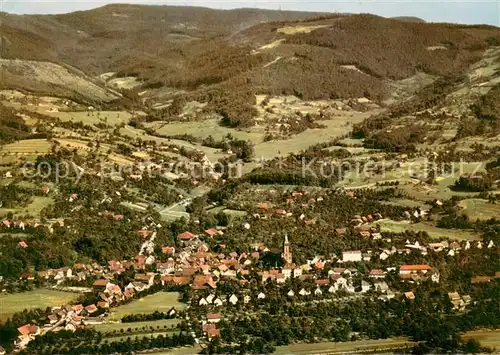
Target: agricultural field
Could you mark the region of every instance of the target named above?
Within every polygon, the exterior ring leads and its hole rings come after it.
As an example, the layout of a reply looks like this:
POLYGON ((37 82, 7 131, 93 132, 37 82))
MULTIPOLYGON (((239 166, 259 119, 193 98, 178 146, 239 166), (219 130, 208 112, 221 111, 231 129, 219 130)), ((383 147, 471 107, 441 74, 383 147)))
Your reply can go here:
POLYGON ((49 152, 51 148, 51 143, 44 139, 33 139, 31 140, 22 140, 9 144, 0 147, 0 155, 6 154, 11 155, 24 155, 43 154, 49 152))
POLYGON ((485 329, 481 330, 470 331, 463 334, 462 337, 466 340, 470 338, 474 338, 480 342, 482 346, 484 346, 495 349, 497 354, 500 349, 500 330, 498 329, 493 330, 489 329, 485 329))
POLYGON ((93 326, 96 330, 102 333, 109 333, 114 331, 119 332, 123 329, 123 331, 127 331, 129 328, 133 330, 142 331, 143 327, 150 329, 151 326, 155 329, 169 329, 174 326, 180 322, 178 319, 166 319, 164 320, 158 320, 139 322, 119 323, 105 323, 98 325, 93 326))
POLYGON ((133 340, 134 339, 151 338, 155 338, 161 335, 165 337, 169 336, 173 336, 174 332, 150 332, 148 333, 144 333, 132 334, 109 337, 107 337, 103 338, 101 342, 105 342, 106 341, 109 343, 117 342, 121 342, 125 341, 129 338, 133 340))
POLYGON ((486 220, 492 218, 498 218, 500 215, 500 204, 496 203, 496 204, 489 203, 487 200, 481 199, 467 199, 460 201, 458 205, 462 208, 464 213, 473 220, 479 219, 482 220, 486 220))
POLYGON ((126 315, 135 314, 148 314, 156 311, 165 312, 169 310, 173 307, 177 309, 183 309, 186 305, 178 301, 179 294, 175 292, 160 292, 155 294, 147 296, 143 298, 135 300, 123 306, 113 309, 109 318, 111 320, 119 320, 126 315))
POLYGON ((90 125, 98 124, 100 123, 112 126, 116 126, 122 124, 122 123, 127 124, 133 116, 132 114, 126 111, 92 111, 70 112, 55 112, 49 111, 44 113, 46 114, 59 119, 64 122, 82 122, 83 124, 90 125))
POLYGON ((0 321, 5 321, 11 314, 27 309, 43 308, 66 305, 77 299, 79 295, 78 293, 65 292, 46 289, 37 289, 37 290, 13 294, 4 294, 0 295, 0 321))
POLYGON ((446 238, 462 240, 481 240, 481 236, 473 231, 463 230, 442 229, 435 226, 430 222, 411 223, 407 221, 395 221, 386 219, 375 222, 380 225, 382 231, 385 232, 401 233, 405 231, 411 231, 418 232, 420 231, 427 232, 431 238, 446 238))
POLYGON ((333 342, 311 343, 305 343, 293 344, 286 346, 277 347, 275 354, 287 355, 290 354, 300 355, 313 354, 343 354, 353 352, 386 352, 392 349, 394 350, 413 346, 412 342, 405 338, 389 338, 391 339, 367 340, 348 342, 333 342))

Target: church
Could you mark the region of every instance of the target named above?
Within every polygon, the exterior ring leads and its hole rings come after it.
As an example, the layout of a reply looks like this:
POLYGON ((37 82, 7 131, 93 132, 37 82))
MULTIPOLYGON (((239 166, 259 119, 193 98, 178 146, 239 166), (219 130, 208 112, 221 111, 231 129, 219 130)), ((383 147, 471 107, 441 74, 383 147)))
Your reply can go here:
POLYGON ((285 238, 283 247, 283 251, 281 255, 282 258, 286 265, 287 264, 292 264, 292 253, 290 250, 290 245, 287 234, 286 236, 285 234, 285 238))

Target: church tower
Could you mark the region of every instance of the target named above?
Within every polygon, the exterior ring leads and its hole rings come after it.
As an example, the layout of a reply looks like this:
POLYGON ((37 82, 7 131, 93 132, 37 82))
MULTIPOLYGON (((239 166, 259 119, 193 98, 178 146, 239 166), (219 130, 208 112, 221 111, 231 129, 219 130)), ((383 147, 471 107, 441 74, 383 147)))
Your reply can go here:
POLYGON ((291 264, 292 262, 292 254, 290 250, 290 245, 287 234, 286 236, 285 234, 285 239, 283 247, 282 259, 285 261, 285 264, 291 264))

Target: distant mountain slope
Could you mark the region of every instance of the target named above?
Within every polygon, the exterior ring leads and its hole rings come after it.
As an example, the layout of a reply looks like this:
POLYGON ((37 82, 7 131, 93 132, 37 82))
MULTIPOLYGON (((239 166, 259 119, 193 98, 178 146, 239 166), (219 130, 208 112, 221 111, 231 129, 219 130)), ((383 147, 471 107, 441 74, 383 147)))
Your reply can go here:
POLYGON ((100 8, 59 15, 16 15, 1 13, 1 21, 0 35, 9 45, 8 49, 2 52, 2 58, 31 59, 48 59, 66 62, 92 74, 99 74, 113 69, 113 64, 131 56, 152 57, 165 48, 178 48, 178 44, 195 39, 226 35, 263 22, 290 20, 298 20, 320 15, 318 13, 262 10, 258 9, 216 10, 198 7, 123 5, 109 5, 100 8), (56 48, 56 54, 51 50, 56 48))
POLYGON ((88 78, 75 71, 70 68, 53 63, 44 61, 35 61, 4 59, 0 59, 0 69, 2 82, 0 84, 0 88, 13 88, 41 94, 70 98, 76 101, 92 104, 92 103, 109 102, 118 99, 119 96, 98 85, 88 78))
POLYGON ((491 45, 500 41, 500 29, 490 26, 469 26, 401 21, 369 15, 326 14, 245 9, 223 11, 204 8, 167 6, 110 5, 101 8, 61 15, 41 16, 20 16, 3 14, 3 25, 0 29, 0 39, 9 46, 3 52, 3 57, 44 60, 68 64, 94 76, 107 72, 117 72, 119 76, 135 76, 144 84, 140 90, 167 87, 186 91, 198 100, 229 103, 233 101, 241 104, 253 96, 249 93, 276 94, 293 94, 305 99, 366 97, 380 102, 387 94, 386 81, 407 78, 419 72, 440 76, 459 76, 491 45))

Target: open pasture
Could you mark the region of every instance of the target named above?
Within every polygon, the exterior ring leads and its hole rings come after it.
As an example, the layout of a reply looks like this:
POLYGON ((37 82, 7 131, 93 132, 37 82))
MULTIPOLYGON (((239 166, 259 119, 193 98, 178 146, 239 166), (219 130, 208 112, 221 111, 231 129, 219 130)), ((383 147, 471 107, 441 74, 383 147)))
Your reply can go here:
POLYGON ((115 323, 105 323, 93 326, 95 330, 96 330, 102 333, 110 333, 114 331, 119 332, 122 330, 125 332, 129 329, 133 332, 137 331, 138 332, 142 331, 145 326, 148 331, 151 327, 156 331, 163 331, 169 329, 179 323, 179 319, 166 319, 162 320, 157 320, 137 322, 131 322, 123 323, 119 322, 115 323))
POLYGON ((482 220, 486 220, 492 218, 498 218, 500 215, 500 204, 496 203, 490 203, 486 200, 482 199, 467 199, 459 202, 459 206, 463 209, 463 211, 470 219, 474 220, 478 219, 482 220))
POLYGON ((409 223, 408 221, 395 221, 386 219, 375 222, 380 225, 382 231, 397 233, 402 233, 406 231, 420 232, 419 231, 427 232, 431 238, 441 239, 445 238, 461 240, 481 240, 481 236, 475 232, 466 230, 443 229, 437 227, 430 222, 409 223))
POLYGON ((135 314, 148 314, 157 311, 162 312, 166 312, 172 308, 181 309, 185 307, 185 304, 180 303, 178 300, 179 294, 175 292, 160 292, 135 300, 125 305, 112 309, 110 320, 119 320, 126 315, 135 314))
POLYGON ((38 290, 12 294, 4 294, 0 295, 0 321, 4 321, 14 313, 23 311, 25 309, 33 309, 38 308, 45 309, 46 307, 61 306, 66 305, 78 298, 79 294, 46 289, 36 289, 38 290))
POLYGON ((55 117, 59 119, 64 122, 80 122, 87 125, 92 125, 100 123, 113 126, 119 125, 124 122, 126 125, 132 116, 132 114, 126 111, 90 111, 68 112, 49 112, 44 113, 50 116, 55 117))

